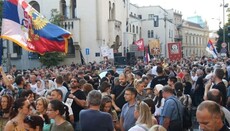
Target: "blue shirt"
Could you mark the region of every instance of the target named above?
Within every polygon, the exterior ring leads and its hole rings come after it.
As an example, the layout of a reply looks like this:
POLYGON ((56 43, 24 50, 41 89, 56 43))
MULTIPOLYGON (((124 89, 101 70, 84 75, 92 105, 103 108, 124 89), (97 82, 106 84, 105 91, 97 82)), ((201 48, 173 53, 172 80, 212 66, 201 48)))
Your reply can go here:
POLYGON ((182 105, 178 99, 174 96, 172 96, 168 97, 165 101, 165 103, 161 113, 160 121, 160 125, 163 125, 164 117, 166 117, 170 119, 170 121, 176 120, 180 120, 184 119, 182 117, 183 113, 183 109, 182 105))
POLYGON ((129 103, 126 103, 122 108, 121 116, 123 119, 123 129, 124 127, 125 131, 128 131, 131 127, 135 126, 136 118, 135 120, 134 114, 136 102, 135 104, 130 106, 129 103))

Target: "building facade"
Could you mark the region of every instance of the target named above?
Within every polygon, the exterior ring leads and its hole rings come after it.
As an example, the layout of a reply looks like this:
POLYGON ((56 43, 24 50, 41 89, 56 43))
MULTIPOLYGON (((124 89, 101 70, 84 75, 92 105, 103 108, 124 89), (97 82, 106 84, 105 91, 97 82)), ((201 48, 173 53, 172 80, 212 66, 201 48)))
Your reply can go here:
POLYGON ((209 31, 207 25, 207 23, 203 28, 200 24, 188 21, 183 21, 183 24, 181 29, 182 31, 182 39, 183 37, 182 44, 183 56, 186 57, 201 57, 204 55, 208 55, 207 51, 205 49, 207 46, 208 41, 209 37, 209 31))
MULTIPOLYGON (((139 7, 130 3, 129 0, 58 0, 60 1, 52 0, 47 1, 43 0, 26 0, 30 4, 48 19, 51 19, 51 10, 56 10, 63 16, 64 20, 60 22, 63 28, 64 28, 72 33, 72 37, 69 41, 69 49, 63 64, 81 63, 82 56, 86 63, 95 61, 98 62, 103 61, 102 53, 102 48, 106 47, 113 49, 114 53, 119 52, 125 57, 127 52, 132 51, 131 47, 135 41, 143 38, 146 47, 151 40, 159 40, 161 51, 161 57, 168 57, 167 43, 182 41, 184 55, 188 56, 194 53, 198 55, 202 55, 202 51, 207 43, 208 33, 208 29, 201 26, 195 25, 187 21, 182 22, 182 13, 174 10, 166 10, 159 6, 155 6, 139 7)), ((7 48, 3 51, 6 52, 5 58, 10 58, 10 64, 15 65, 20 69, 26 69, 30 68, 41 67, 38 56, 36 54, 27 52, 17 45, 10 42, 4 41, 4 46, 7 48)), ((145 55, 142 51, 141 55, 145 55)))

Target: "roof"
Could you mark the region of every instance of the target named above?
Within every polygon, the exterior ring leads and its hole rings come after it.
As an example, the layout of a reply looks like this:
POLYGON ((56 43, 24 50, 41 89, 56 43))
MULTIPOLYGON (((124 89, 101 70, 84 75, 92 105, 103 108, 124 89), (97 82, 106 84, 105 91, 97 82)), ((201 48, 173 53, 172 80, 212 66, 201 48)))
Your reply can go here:
POLYGON ((191 27, 194 27, 203 29, 200 24, 195 23, 188 21, 184 21, 187 23, 185 24, 191 27))

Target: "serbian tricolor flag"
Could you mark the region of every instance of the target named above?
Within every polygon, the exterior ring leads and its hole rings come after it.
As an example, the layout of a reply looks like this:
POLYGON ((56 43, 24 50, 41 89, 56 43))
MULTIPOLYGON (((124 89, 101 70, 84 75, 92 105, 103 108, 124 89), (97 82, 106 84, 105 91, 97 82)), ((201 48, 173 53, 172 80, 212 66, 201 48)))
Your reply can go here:
POLYGON ((23 48, 28 51, 36 52, 40 54, 43 54, 47 52, 54 52, 54 51, 67 53, 68 42, 68 38, 70 38, 71 34, 71 33, 51 23, 43 16, 23 0, 5 0, 4 3, 3 7, 2 30, 1 38, 7 39, 17 44, 23 48))
POLYGON ((213 54, 211 55, 215 58, 217 58, 217 56, 218 54, 216 49, 211 40, 209 40, 207 45, 206 50, 207 51, 211 54, 213 54))
POLYGON ((145 51, 144 62, 147 64, 149 64, 150 58, 149 51, 149 47, 147 46, 145 47, 145 51))

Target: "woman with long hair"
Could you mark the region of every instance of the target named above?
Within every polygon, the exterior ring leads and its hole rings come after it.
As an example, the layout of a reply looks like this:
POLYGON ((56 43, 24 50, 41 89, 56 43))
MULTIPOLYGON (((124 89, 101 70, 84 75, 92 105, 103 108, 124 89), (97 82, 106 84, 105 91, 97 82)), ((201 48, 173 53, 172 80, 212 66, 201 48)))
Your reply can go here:
POLYGON ((100 111, 109 113, 110 114, 111 114, 113 122, 114 122, 114 126, 116 130, 120 129, 120 127, 118 117, 116 111, 112 109, 112 98, 109 96, 103 96, 102 101, 101 99, 100 111))
POLYGON ((5 127, 4 131, 25 131, 24 122, 25 121, 23 121, 25 117, 29 114, 30 105, 29 100, 28 100, 24 98, 18 98, 14 103, 11 109, 10 114, 10 118, 9 116, 10 120, 7 123, 5 127))
POLYGON ((3 95, 0 100, 0 131, 3 131, 5 126, 9 119, 10 111, 11 108, 13 104, 13 97, 8 95, 3 95))
POLYGON ((25 129, 27 131, 45 131, 43 129, 43 125, 44 121, 43 120, 40 116, 36 115, 31 115, 33 116, 28 116, 24 119, 24 123, 25 129))
POLYGON ((50 119, 54 119, 54 124, 52 124, 51 131, 74 131, 73 127, 69 121, 69 116, 68 107, 61 102, 62 101, 57 100, 53 100, 48 104, 48 108, 47 113, 50 119), (66 118, 64 120, 63 116, 65 113, 66 118))
POLYGON ((153 100, 155 104, 155 110, 154 115, 158 121, 159 123, 159 118, 161 114, 162 108, 163 110, 164 102, 165 101, 163 97, 162 92, 163 85, 159 84, 157 84, 154 89, 154 94, 155 96, 153 100))
POLYGON ((153 125, 154 124, 152 120, 152 115, 149 107, 146 103, 142 101, 141 103, 140 101, 140 103, 136 105, 134 113, 134 117, 137 119, 136 124, 135 126, 129 129, 129 131, 144 131, 149 130, 149 127, 150 129, 153 125))
POLYGON ((192 85, 192 79, 190 74, 185 74, 184 78, 183 79, 184 90, 184 94, 190 94, 191 93, 192 85))
POLYGON ((184 106, 190 110, 191 110, 192 102, 192 100, 189 94, 184 94, 184 87, 182 83, 180 82, 176 82, 175 85, 175 89, 176 95, 178 99, 184 106))
POLYGON ((36 102, 36 110, 38 114, 43 120, 44 122, 43 131, 49 131, 51 127, 51 124, 55 121, 51 121, 46 112, 48 107, 49 102, 45 97, 41 97, 37 99, 36 102))

